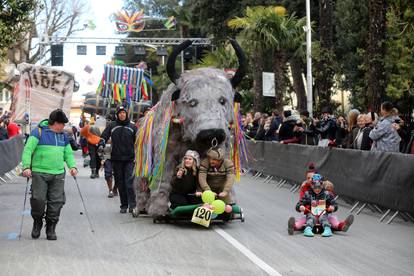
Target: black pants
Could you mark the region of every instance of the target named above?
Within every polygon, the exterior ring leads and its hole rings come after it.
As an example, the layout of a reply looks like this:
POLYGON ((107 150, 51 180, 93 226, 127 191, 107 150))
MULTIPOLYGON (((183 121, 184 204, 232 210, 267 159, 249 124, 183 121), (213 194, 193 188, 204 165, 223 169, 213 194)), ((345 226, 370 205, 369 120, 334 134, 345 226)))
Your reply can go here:
POLYGON ((64 191, 64 187, 65 173, 56 175, 44 173, 32 172, 32 193, 30 201, 31 207, 31 214, 34 219, 42 219, 45 215, 45 208, 46 206, 46 221, 54 223, 58 222, 61 210, 66 200, 64 191))
POLYGON ((171 205, 170 208, 173 209, 174 209, 179 206, 189 205, 200 204, 201 202, 200 198, 195 196, 196 195, 190 195, 175 193, 171 193, 169 197, 171 205))
POLYGON ((121 204, 120 208, 124 209, 128 208, 136 208, 136 201, 135 192, 133 188, 133 175, 134 163, 131 161, 116 161, 112 160, 113 172, 114 172, 115 184, 118 188, 121 204))
POLYGON ((101 164, 101 159, 99 158, 98 151, 98 147, 95 145, 89 144, 88 142, 88 147, 90 158, 90 168, 92 169, 96 169, 97 173, 99 171, 101 164))

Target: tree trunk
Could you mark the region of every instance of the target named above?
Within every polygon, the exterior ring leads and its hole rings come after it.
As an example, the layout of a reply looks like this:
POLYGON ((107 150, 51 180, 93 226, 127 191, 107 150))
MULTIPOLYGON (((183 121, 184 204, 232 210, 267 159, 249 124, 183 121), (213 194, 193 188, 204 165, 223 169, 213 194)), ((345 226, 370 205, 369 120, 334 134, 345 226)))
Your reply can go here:
POLYGON ((385 71, 384 67, 385 45, 384 41, 386 29, 386 0, 369 0, 369 32, 367 52, 367 68, 366 81, 367 85, 368 107, 373 111, 378 111, 381 103, 381 99, 385 94, 385 71))
POLYGON ((284 52, 280 51, 276 51, 274 54, 273 61, 273 68, 275 84, 275 110, 279 112, 280 115, 283 111, 284 101, 284 97, 286 92, 287 86, 285 80, 287 66, 286 65, 286 56, 284 52))
POLYGON ((320 60, 316 64, 315 85, 320 101, 319 105, 331 106, 331 96, 332 92, 331 89, 333 85, 333 74, 334 76, 333 67, 333 0, 319 0, 319 14, 320 20, 319 25, 320 47, 320 54, 321 52, 320 60))
POLYGON ((295 91, 297 99, 297 110, 307 110, 307 100, 305 88, 302 75, 303 69, 303 63, 300 58, 296 57, 292 57, 290 61, 290 65, 292 74, 293 83, 293 87, 295 91))
POLYGON ((253 84, 254 94, 253 105, 254 111, 262 111, 263 102, 263 98, 262 94, 263 90, 263 77, 262 75, 264 66, 263 53, 261 50, 257 49, 256 51, 253 51, 253 62, 252 60, 253 68, 253 84))

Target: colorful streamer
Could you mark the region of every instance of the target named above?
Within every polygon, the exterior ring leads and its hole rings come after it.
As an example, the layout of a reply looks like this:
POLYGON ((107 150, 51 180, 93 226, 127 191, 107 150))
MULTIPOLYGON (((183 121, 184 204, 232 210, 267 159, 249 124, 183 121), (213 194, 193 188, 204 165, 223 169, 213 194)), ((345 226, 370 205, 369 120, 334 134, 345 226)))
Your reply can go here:
POLYGON ((111 97, 114 102, 121 102, 125 99, 129 104, 132 101, 138 102, 142 99, 149 100, 150 98, 148 91, 146 82, 153 84, 150 78, 144 77, 144 70, 136 68, 131 68, 122 66, 107 64, 104 67, 104 73, 101 81, 96 91, 100 95, 105 98, 111 97), (142 82, 147 81, 144 83, 142 82))
POLYGON ((249 156, 244 132, 242 128, 241 117, 240 107, 240 103, 234 103, 234 116, 235 120, 233 125, 234 133, 233 141, 230 154, 232 160, 234 164, 235 169, 236 181, 240 181, 241 172, 242 166, 243 161, 248 162, 248 156, 249 156))

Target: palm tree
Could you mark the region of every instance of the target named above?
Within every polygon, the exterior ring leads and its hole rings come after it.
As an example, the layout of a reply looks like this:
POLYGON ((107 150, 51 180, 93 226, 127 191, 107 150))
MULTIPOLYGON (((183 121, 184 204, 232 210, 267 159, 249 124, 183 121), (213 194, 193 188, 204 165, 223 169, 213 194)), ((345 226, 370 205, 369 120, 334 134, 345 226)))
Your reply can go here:
POLYGON ((263 64, 263 54, 267 51, 272 53, 273 59, 273 71, 275 75, 275 109, 280 112, 283 112, 284 96, 287 90, 287 59, 294 54, 299 47, 298 44, 299 39, 303 34, 302 26, 304 26, 304 19, 297 19, 294 14, 288 16, 280 13, 276 7, 257 7, 246 9, 246 16, 242 18, 236 18, 229 21, 228 25, 232 28, 238 28, 242 29, 241 34, 252 48, 253 62, 255 66, 254 70, 255 98, 261 96, 262 90, 261 84, 262 80, 263 64), (257 84, 260 80, 260 90, 257 84))
POLYGON ((262 83, 262 74, 264 67, 264 56, 267 46, 268 38, 266 37, 267 33, 261 33, 260 31, 263 27, 265 17, 263 15, 264 8, 262 7, 251 8, 247 7, 245 13, 245 17, 236 17, 228 22, 228 27, 235 29, 243 29, 240 33, 243 47, 250 53, 251 64, 253 67, 253 87, 254 93, 253 108, 257 111, 261 110, 262 106, 262 92, 263 88, 262 83))

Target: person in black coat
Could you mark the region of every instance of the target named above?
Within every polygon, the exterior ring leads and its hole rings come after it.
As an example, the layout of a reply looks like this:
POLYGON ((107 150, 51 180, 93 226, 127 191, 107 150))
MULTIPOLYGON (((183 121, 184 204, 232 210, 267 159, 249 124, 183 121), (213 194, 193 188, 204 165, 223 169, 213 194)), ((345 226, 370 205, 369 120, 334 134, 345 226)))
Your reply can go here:
POLYGON ((129 206, 129 211, 131 214, 136 206, 136 201, 135 192, 133 188, 133 174, 135 154, 134 146, 137 129, 135 125, 130 122, 127 111, 122 105, 116 109, 116 121, 111 122, 105 129, 101 136, 100 148, 104 148, 106 143, 111 137, 112 145, 111 158, 116 186, 118 187, 121 204, 120 209, 120 213, 126 213, 129 206))
POLYGON ((336 140, 337 128, 336 118, 330 114, 330 110, 329 108, 325 108, 323 109, 322 110, 322 118, 319 124, 316 128, 317 132, 321 135, 321 139, 328 139, 332 141, 336 140))
POLYGON ((198 168, 200 163, 200 159, 199 155, 196 151, 188 150, 187 151, 180 165, 177 166, 176 174, 173 177, 171 181, 172 190, 169 196, 169 199, 171 204, 170 208, 174 209, 179 206, 197 204, 201 203, 200 198, 202 192, 197 192, 198 184, 198 168))

